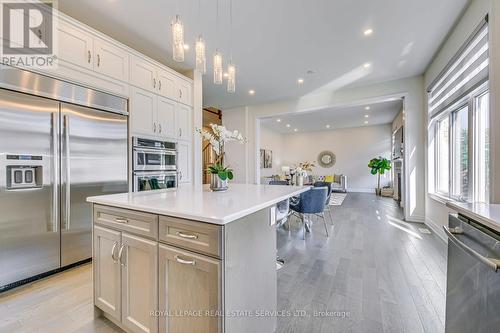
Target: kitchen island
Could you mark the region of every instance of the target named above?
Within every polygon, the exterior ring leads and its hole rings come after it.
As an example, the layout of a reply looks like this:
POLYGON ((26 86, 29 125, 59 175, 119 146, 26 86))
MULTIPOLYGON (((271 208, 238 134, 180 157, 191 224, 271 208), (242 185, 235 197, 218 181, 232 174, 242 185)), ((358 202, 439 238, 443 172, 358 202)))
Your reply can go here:
POLYGON ((308 187, 232 184, 226 192, 212 192, 205 186, 182 185, 174 190, 162 190, 91 197, 86 199, 93 204, 93 258, 94 304, 97 315, 103 315, 127 332, 168 332, 172 333, 197 332, 215 333, 226 332, 274 332, 276 325, 277 295, 275 210, 276 203, 306 191, 308 187))

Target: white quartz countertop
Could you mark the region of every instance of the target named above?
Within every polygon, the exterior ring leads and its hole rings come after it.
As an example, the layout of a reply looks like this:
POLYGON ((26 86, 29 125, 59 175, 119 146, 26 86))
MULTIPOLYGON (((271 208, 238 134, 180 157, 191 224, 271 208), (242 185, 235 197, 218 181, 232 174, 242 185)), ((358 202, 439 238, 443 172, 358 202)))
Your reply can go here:
POLYGON ((456 211, 460 214, 467 217, 496 231, 500 232, 500 204, 469 203, 464 203, 450 202, 446 204, 450 208, 456 211))
POLYGON ((228 190, 223 192, 213 192, 206 186, 197 186, 189 184, 182 184, 176 189, 147 191, 143 192, 135 192, 89 197, 87 201, 93 203, 134 210, 194 220, 223 225, 253 213, 308 190, 309 186, 300 187, 296 186, 263 185, 243 184, 230 184, 228 190))

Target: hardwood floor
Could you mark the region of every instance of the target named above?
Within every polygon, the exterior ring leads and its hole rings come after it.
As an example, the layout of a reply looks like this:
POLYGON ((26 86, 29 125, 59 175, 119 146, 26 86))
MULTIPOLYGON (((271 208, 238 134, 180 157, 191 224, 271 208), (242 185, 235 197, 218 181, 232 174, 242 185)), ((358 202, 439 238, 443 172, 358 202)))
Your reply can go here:
POLYGON ((306 316, 278 318, 278 332, 444 332, 446 276, 446 246, 437 236, 420 233, 418 229, 426 226, 401 221, 402 214, 392 199, 380 198, 370 194, 349 193, 342 206, 333 207, 334 225, 327 240, 322 220, 316 221, 311 234, 307 235, 305 242, 298 224, 293 223, 290 232, 283 229, 278 230, 278 253, 287 263, 278 273, 278 309, 291 311, 306 310, 306 316))
MULTIPOLYGON (((444 332, 446 251, 445 244, 434 235, 421 234, 417 229, 423 225, 402 222, 400 212, 391 199, 379 198, 369 194, 350 193, 342 205, 333 209, 334 226, 330 226, 330 238, 326 238, 322 221, 315 222, 304 242, 299 224, 293 221, 290 231, 282 229, 278 231, 279 254, 286 260, 286 264, 278 273, 278 308, 292 312, 290 317, 282 316, 278 318, 278 332, 364 332, 444 332)), ((97 332, 102 333, 121 331, 104 318, 93 319, 91 275, 91 265, 87 264, 0 295, 0 332, 41 332, 46 333, 97 332)))

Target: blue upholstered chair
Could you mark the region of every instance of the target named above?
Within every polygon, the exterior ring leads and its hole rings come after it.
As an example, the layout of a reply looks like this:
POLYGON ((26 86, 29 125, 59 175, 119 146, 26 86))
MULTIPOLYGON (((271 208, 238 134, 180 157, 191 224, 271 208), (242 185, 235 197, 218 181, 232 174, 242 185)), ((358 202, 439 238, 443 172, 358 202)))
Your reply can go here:
POLYGON ((318 181, 313 184, 314 187, 327 187, 328 189, 328 194, 325 205, 325 211, 327 211, 329 215, 331 224, 333 225, 333 219, 331 214, 330 197, 331 199, 332 189, 332 182, 318 181))
POLYGON ((290 204, 290 209, 295 212, 298 213, 303 224, 304 230, 303 236, 305 240, 306 231, 310 231, 310 227, 307 223, 307 217, 311 217, 312 215, 316 215, 322 217, 324 224, 327 237, 329 237, 328 230, 324 214, 325 206, 328 195, 328 187, 314 187, 309 190, 300 194, 299 201, 295 204, 290 204))

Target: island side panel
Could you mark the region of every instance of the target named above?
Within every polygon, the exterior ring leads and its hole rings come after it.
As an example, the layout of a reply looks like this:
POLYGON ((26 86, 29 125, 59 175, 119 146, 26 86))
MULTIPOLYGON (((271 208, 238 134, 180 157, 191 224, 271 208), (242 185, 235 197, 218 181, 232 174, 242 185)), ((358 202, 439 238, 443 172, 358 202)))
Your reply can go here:
POLYGON ((276 328, 276 319, 275 314, 277 307, 276 241, 276 230, 274 225, 270 225, 271 208, 267 208, 229 223, 225 225, 224 242, 224 303, 226 313, 233 315, 237 312, 235 316, 225 316, 225 332, 251 333, 260 332, 274 332, 276 328), (250 312, 253 316, 244 314, 250 312), (263 315, 265 310, 269 314, 263 315))

